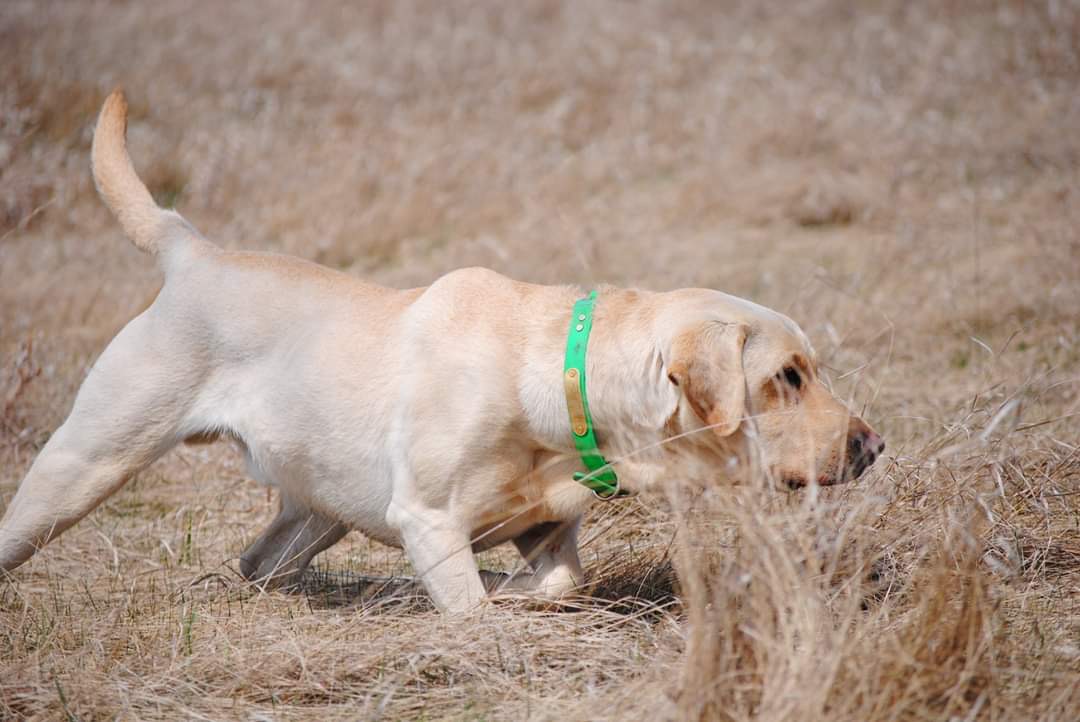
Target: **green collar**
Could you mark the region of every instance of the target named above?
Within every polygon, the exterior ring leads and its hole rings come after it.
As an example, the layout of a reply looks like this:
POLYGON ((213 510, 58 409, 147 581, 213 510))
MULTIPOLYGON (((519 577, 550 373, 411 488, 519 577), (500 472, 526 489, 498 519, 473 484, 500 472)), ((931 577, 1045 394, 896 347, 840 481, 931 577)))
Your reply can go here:
POLYGON ((595 290, 586 298, 578 300, 574 306, 568 336, 564 364, 564 386, 574 442, 588 473, 576 472, 573 477, 601 499, 628 495, 620 487, 614 470, 599 452, 586 394, 586 354, 593 318, 593 310, 597 294, 595 290))

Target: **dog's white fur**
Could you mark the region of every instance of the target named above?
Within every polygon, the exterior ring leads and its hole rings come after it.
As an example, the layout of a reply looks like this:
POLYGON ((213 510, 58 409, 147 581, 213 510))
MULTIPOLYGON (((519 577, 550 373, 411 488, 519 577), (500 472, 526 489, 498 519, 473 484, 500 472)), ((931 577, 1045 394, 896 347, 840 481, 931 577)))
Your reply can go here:
MULTIPOLYGON (((280 516, 241 557, 241 569, 252 579, 294 581, 314 556, 353 529, 404 550, 439 608, 464 611, 487 595, 472 552, 513 540, 532 569, 511 579, 488 577, 502 589, 526 589, 548 596, 562 595, 583 582, 575 543, 579 520, 595 497, 570 477, 578 469, 562 386, 563 354, 571 307, 583 290, 522 284, 481 268, 456 271, 419 290, 385 289, 298 259, 270 254, 225 252, 202 237, 176 213, 158 208, 133 169, 125 147, 126 103, 117 91, 104 104, 92 145, 94 176, 101 195, 138 247, 158 257, 166 283, 153 304, 120 332, 91 369, 69 415, 33 464, 0 523, 0 569, 13 569, 181 440, 230 437, 243 449, 252 477, 279 489, 280 516)), ((763 471, 788 482, 839 481, 880 452, 880 438, 832 397, 814 374, 814 353, 796 324, 773 311, 715 291, 693 289, 659 293, 602 288, 588 354, 588 395, 603 453, 616 461, 621 484, 635 492, 657 486, 673 471, 731 480, 750 458, 763 471), (853 438, 869 449, 857 463, 848 456, 853 438), (802 376, 797 389, 783 379, 792 367, 802 376)))

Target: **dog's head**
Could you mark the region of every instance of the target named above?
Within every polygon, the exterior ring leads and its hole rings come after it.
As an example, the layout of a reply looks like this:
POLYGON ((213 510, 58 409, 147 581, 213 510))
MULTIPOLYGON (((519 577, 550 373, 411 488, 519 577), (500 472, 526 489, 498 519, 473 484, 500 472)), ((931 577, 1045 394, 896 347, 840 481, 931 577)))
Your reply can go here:
POLYGON ((717 292, 698 292, 680 318, 673 318, 665 361, 668 381, 677 388, 678 400, 676 411, 669 419, 669 432, 716 451, 729 465, 726 474, 737 476, 756 465, 772 479, 789 487, 801 487, 813 481, 825 486, 855 479, 873 463, 885 446, 881 437, 834 396, 818 374, 815 354, 803 332, 791 319, 755 304, 717 292), (752 458, 755 463, 731 465, 731 460, 752 458))

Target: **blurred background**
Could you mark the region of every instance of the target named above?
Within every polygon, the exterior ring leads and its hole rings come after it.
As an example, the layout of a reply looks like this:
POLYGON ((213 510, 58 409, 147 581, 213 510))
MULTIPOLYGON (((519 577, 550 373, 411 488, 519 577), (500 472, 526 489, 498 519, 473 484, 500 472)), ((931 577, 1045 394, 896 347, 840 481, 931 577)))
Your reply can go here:
MULTIPOLYGON (((895 384, 899 403, 989 358, 972 336, 995 349, 1016 332, 1028 347, 1042 346, 1051 320, 1072 321, 1078 295, 1075 177, 1080 150, 1080 11, 1071 3, 797 2, 524 2, 221 3, 13 2, 0 9, 0 235, 4 350, 29 333, 91 334, 124 322, 157 287, 153 265, 131 248, 93 192, 87 155, 94 117, 106 92, 123 85, 132 104, 130 143, 135 163, 161 203, 175 207, 221 245, 293 253, 387 285, 420 285, 453 268, 477 263, 531 282, 715 287, 777 307, 804 325, 824 354, 841 347, 859 352, 840 366, 846 370, 886 355, 920 369, 918 389, 895 384)), ((875 374, 894 373, 896 364, 867 367, 875 374)))
MULTIPOLYGON (((484 265, 520 279, 544 283, 609 283, 658 289, 705 285, 749 298, 789 314, 809 333, 836 387, 888 440, 888 457, 846 495, 880 495, 933 533, 932 518, 975 489, 1006 487, 1013 463, 1018 485, 1053 482, 1055 502, 997 511, 1039 544, 1055 544, 1070 575, 1052 582, 1058 611, 1076 607, 1079 551, 1077 391, 1080 380, 1080 5, 1056 0, 711 2, 700 0, 469 2, 169 2, 4 0, 0 15, 0 504, 6 504, 36 451, 66 414, 81 378, 109 338, 155 295, 161 275, 125 238, 93 191, 88 154, 94 119, 107 92, 122 85, 131 104, 128 148, 159 203, 174 207, 223 247, 292 253, 381 284, 415 287, 464 265, 484 265), (957 461, 964 483, 927 507, 927 485, 941 482, 939 450, 1004 436, 1008 443, 957 461)), ((217 447, 171 454, 95 516, 118 545, 110 553, 87 523, 66 535, 50 564, 77 573, 100 551, 98 578, 141 567, 147 555, 192 577, 236 553, 272 511, 272 501, 247 478, 233 454, 217 447), (194 529, 202 551, 196 562, 161 552, 155 534, 172 550, 194 529), (177 479, 205 479, 195 500, 177 479)), ((378 556, 386 572, 401 570, 402 557, 354 539, 334 554, 378 556)), ((52 686, 19 675, 38 710, 59 710, 52 686)), ((12 642, 7 652, 20 670, 32 654, 55 655, 12 642)), ((594 546, 594 562, 626 541, 613 532, 594 546)), ((1056 617, 1054 640, 1078 633, 1075 617, 1056 617)), ((35 566, 38 593, 50 590, 48 567, 35 566)), ((1055 669, 1075 669, 1077 654, 1062 652, 1055 669)), ((118 703, 103 690, 103 710, 118 703)))

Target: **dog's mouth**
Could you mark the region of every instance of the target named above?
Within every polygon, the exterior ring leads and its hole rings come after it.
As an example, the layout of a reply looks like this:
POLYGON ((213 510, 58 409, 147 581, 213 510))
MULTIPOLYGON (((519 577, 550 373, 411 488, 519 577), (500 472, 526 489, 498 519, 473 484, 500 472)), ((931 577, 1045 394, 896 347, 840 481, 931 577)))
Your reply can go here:
MULTIPOLYGON (((839 470, 829 474, 821 474, 816 481, 819 486, 832 486, 853 481, 861 476, 876 460, 884 448, 884 443, 878 436, 876 445, 866 445, 859 437, 848 442, 848 461, 839 470)), ((790 473, 785 473, 780 475, 783 485, 792 490, 803 488, 808 484, 807 477, 802 475, 790 473)))
MULTIPOLYGON (((790 490, 796 490, 804 488, 809 484, 805 477, 788 475, 782 478, 782 485, 790 490)), ((817 478, 816 483, 820 486, 832 486, 852 480, 846 477, 838 478, 833 475, 823 475, 817 478)))
MULTIPOLYGON (((837 485, 853 481, 859 474, 850 472, 853 470, 849 470, 840 475, 831 474, 819 476, 816 480, 817 485, 825 487, 837 485)), ((794 490, 805 488, 808 484, 807 478, 795 475, 786 475, 782 477, 782 485, 790 490, 794 490)))

